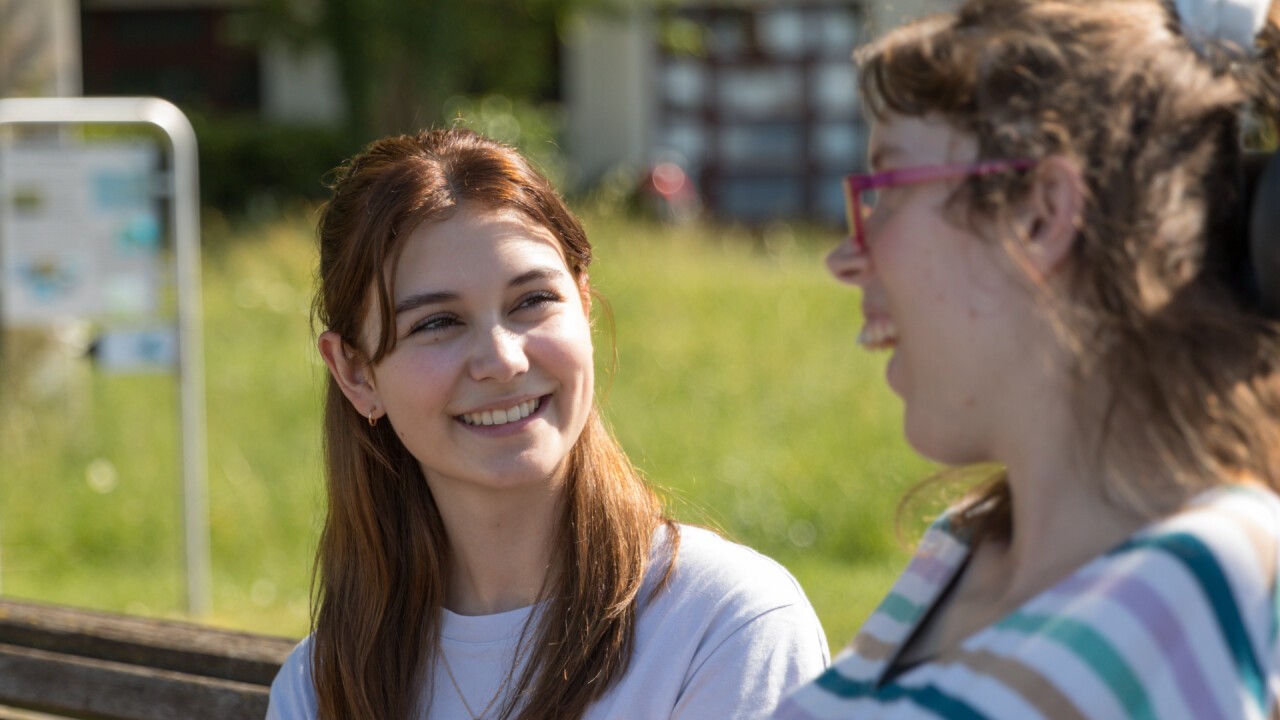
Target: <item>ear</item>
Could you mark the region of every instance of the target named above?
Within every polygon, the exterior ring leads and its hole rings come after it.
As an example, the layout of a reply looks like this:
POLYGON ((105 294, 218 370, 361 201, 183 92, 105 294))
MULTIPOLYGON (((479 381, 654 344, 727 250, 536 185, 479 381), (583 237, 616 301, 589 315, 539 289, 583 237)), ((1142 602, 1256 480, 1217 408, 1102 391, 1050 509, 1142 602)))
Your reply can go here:
POLYGON ((1081 171, 1076 162, 1062 155, 1052 155, 1036 163, 1033 187, 1022 218, 1026 228, 1025 263, 1039 280, 1052 274, 1063 265, 1075 243, 1085 199, 1086 190, 1081 171))
POLYGON ((324 331, 316 343, 330 373, 354 408, 362 416, 378 419, 386 412, 376 388, 371 368, 359 350, 350 346, 334 331, 324 331))

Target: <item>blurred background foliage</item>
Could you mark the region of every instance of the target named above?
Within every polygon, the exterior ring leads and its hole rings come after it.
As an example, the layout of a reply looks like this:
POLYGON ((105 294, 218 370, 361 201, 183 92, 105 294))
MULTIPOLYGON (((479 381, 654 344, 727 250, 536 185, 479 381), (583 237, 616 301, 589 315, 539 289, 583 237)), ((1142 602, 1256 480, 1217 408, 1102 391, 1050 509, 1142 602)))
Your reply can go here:
MULTIPOLYGON (((266 123, 250 115, 217 115, 189 110, 187 114, 199 138, 201 193, 203 205, 223 213, 249 216, 259 221, 272 217, 293 200, 316 201, 325 198, 329 173, 364 144, 348 142, 342 130, 318 125, 266 123)), ((518 148, 558 185, 565 179, 567 165, 558 140, 565 127, 560 107, 496 94, 475 96, 453 95, 444 102, 441 117, 420 127, 459 124, 518 148)))
POLYGON ((558 184, 566 178, 566 163, 559 144, 566 123, 560 103, 560 37, 563 23, 576 12, 588 9, 606 13, 628 0, 470 0, 465 3, 388 0, 257 0, 229 31, 243 45, 279 41, 296 51, 320 45, 333 50, 343 93, 343 122, 337 126, 263 122, 256 114, 213 113, 197 104, 183 105, 200 137, 202 194, 205 204, 230 213, 266 217, 289 198, 319 199, 325 195, 324 175, 375 137, 459 123, 519 148, 558 184))
POLYGON ((252 27, 298 46, 323 40, 334 50, 346 99, 347 134, 354 141, 407 131, 447 118, 429 116, 456 95, 498 94, 513 97, 554 99, 557 84, 558 26, 571 12, 591 6, 604 6, 612 0, 469 0, 465 2, 408 2, 393 0, 260 0, 252 27))

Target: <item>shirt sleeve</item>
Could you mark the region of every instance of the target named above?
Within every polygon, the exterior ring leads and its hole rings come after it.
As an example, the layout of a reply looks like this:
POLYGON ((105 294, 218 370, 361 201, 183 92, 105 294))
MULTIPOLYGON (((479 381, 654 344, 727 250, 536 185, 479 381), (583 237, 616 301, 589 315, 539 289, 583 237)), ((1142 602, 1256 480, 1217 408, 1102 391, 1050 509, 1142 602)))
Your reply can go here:
POLYGON ((671 716, 672 720, 704 720, 708 718, 732 718, 736 720, 768 719, 783 697, 797 686, 814 678, 830 663, 829 649, 817 617, 806 601, 772 609, 759 615, 740 626, 710 650, 692 671, 671 716))
POLYGON ((271 686, 266 720, 314 720, 317 714, 317 704, 311 677, 311 644, 309 635, 293 650, 280 669, 271 686))

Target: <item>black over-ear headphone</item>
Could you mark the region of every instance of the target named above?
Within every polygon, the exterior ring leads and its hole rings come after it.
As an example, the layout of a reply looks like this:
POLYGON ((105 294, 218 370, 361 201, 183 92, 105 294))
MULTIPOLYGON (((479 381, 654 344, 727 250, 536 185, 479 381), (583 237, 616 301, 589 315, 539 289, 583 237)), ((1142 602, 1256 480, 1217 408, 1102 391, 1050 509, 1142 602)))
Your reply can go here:
POLYGON ((1246 161, 1246 196, 1251 204, 1248 223, 1248 259, 1259 308, 1270 317, 1280 318, 1280 152, 1254 155, 1246 161))
POLYGON ((1237 227, 1248 227, 1244 238, 1228 240, 1227 256, 1232 283, 1246 300, 1267 316, 1280 320, 1280 152, 1266 153, 1246 153, 1244 157, 1243 190, 1244 205, 1237 227))

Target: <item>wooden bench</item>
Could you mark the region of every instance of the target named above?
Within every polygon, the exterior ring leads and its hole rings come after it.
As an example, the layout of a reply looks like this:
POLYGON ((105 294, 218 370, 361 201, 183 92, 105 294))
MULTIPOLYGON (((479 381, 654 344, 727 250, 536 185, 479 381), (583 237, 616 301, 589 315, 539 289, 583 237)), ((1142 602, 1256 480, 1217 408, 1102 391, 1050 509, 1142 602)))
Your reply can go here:
POLYGON ((265 714, 270 683, 297 640, 223 630, 183 622, 156 620, 10 600, 0 600, 0 718, 58 717, 97 720, 184 720, 262 718, 265 714))

